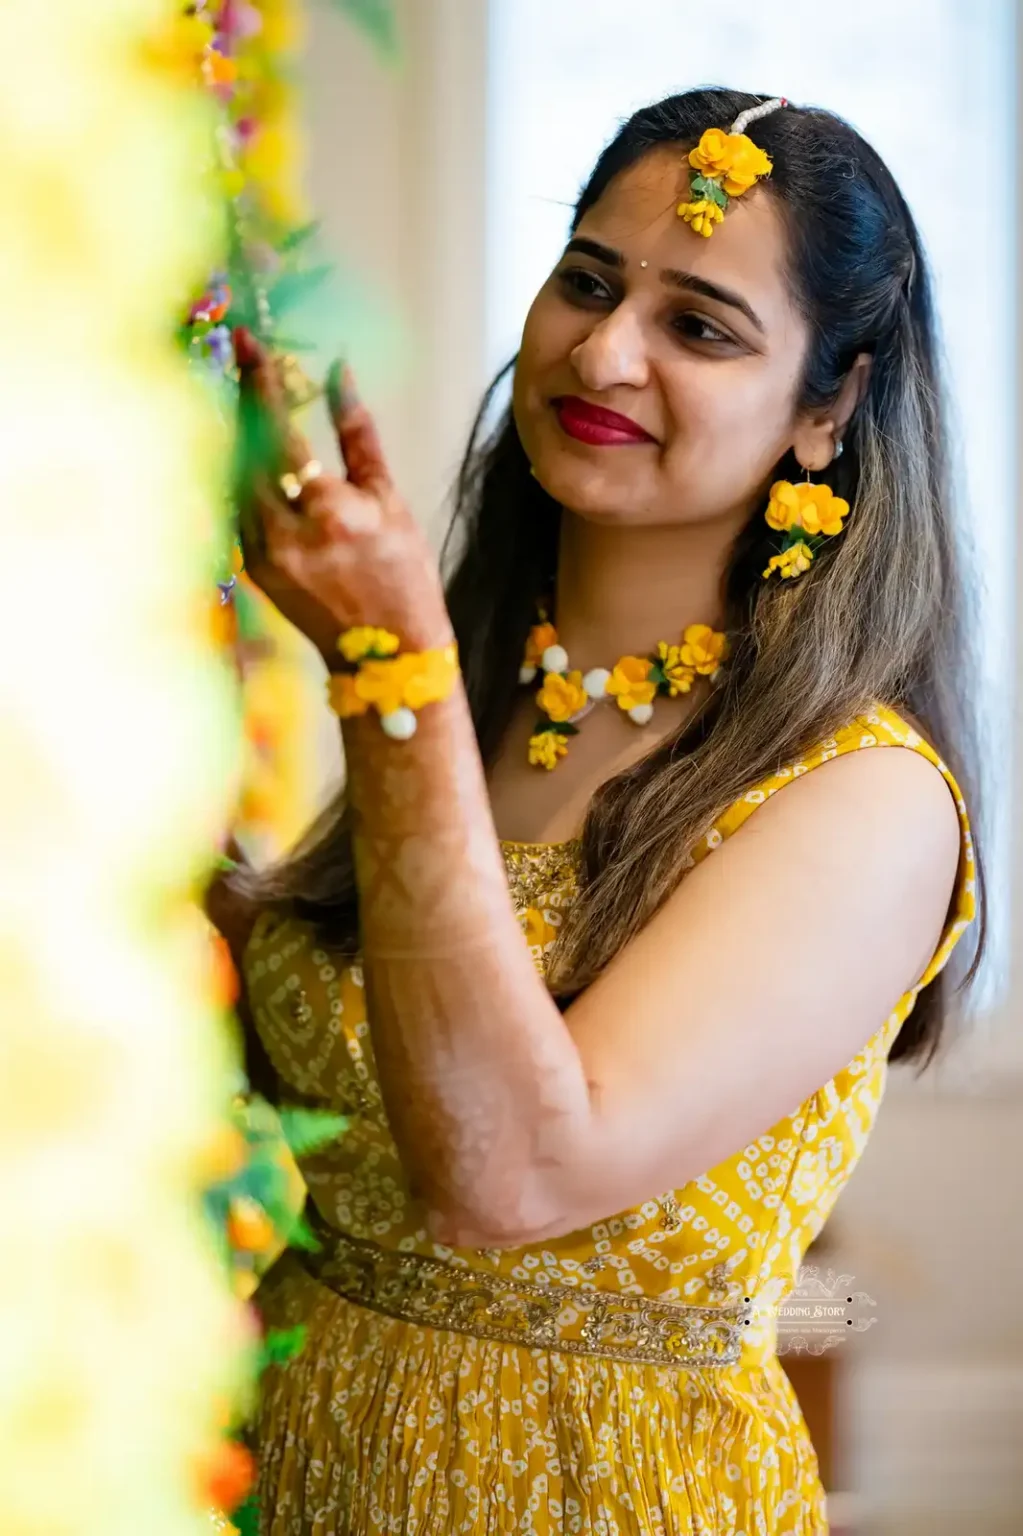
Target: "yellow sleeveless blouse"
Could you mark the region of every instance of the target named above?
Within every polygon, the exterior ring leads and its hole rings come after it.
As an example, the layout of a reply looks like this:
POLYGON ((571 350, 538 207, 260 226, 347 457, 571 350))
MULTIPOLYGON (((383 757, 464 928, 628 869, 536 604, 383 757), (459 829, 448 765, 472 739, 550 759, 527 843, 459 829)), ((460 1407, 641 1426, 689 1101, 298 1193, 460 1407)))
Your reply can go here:
MULTIPOLYGON (((693 855, 699 862, 786 784, 839 754, 895 745, 924 754, 946 778, 963 828, 960 871, 949 923, 927 971, 845 1068, 767 1133, 688 1184, 568 1236, 519 1250, 455 1251, 430 1242, 388 1129, 375 1070, 360 968, 319 949, 310 926, 264 913, 252 933, 244 966, 254 1022, 287 1096, 349 1113, 351 1127, 336 1145, 302 1162, 323 1247, 317 1255, 286 1255, 258 1295, 270 1325, 307 1327, 307 1345, 294 1361, 267 1373, 259 1423, 260 1493, 265 1536, 591 1532, 619 1536, 818 1536, 828 1526, 816 1460, 795 1395, 777 1357, 777 1307, 793 1290, 802 1261, 864 1149, 884 1093, 888 1053, 921 988, 936 976, 974 914, 974 872, 968 818, 958 786, 931 747, 897 715, 879 706, 749 792, 725 812, 693 855)), ((503 844, 512 899, 540 971, 576 888, 578 844, 503 844)))

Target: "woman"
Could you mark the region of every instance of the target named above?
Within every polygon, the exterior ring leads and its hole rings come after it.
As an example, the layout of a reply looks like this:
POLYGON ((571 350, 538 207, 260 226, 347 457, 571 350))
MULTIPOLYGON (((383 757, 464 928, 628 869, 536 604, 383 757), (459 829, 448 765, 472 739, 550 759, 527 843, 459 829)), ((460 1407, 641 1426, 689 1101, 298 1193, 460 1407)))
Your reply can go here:
MULTIPOLYGON (((578 203, 567 250, 531 307, 516 363, 512 408, 483 447, 471 446, 458 489, 459 556, 446 590, 348 382, 333 402, 347 479, 324 474, 288 433, 281 468, 250 505, 249 570, 346 680, 335 685, 348 770, 348 791, 284 869, 215 887, 209 906, 243 967, 253 1030, 281 1096, 346 1109, 352 1126, 336 1146, 304 1164, 323 1250, 276 1266, 261 1294, 270 1319, 309 1329, 303 1354, 270 1377, 260 1425, 264 1528, 275 1536, 359 1532, 822 1533, 827 1524, 814 1453, 776 1352, 779 1304, 864 1147, 891 1059, 930 1059, 942 1025, 944 964, 975 912, 975 866, 960 783, 971 783, 963 597, 950 515, 929 281, 913 220, 888 170, 861 137, 835 116, 723 90, 696 90, 638 112, 604 152, 578 203), (463 681, 422 706, 408 740, 386 734, 338 653, 339 634, 381 625, 413 654, 457 643, 463 681)), ((247 396, 280 412, 273 365, 244 335, 238 346, 247 396)))

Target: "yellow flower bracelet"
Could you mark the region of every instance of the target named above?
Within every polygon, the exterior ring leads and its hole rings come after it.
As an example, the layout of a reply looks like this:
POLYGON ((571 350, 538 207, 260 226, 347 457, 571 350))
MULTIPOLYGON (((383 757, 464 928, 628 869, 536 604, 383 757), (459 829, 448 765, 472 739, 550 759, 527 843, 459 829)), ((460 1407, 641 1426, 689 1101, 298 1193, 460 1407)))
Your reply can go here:
POLYGON ((408 740, 417 729, 416 712, 428 704, 442 701, 453 693, 459 673, 457 645, 454 641, 443 647, 422 652, 399 653, 399 638, 387 630, 362 625, 343 632, 337 647, 353 670, 334 674, 328 679, 328 696, 331 709, 342 719, 365 715, 371 708, 377 711, 383 731, 393 740, 408 740))

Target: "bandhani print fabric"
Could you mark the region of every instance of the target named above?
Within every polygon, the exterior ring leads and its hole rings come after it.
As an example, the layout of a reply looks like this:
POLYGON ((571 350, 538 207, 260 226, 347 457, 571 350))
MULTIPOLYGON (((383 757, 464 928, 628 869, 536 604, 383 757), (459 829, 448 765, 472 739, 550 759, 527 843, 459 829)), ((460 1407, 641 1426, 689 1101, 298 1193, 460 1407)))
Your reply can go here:
MULTIPOLYGON (((376 1076, 360 966, 331 957, 306 924, 264 912, 252 934, 245 967, 254 1020, 286 1094, 351 1115, 350 1132, 302 1165, 324 1246, 318 1255, 287 1255, 259 1294, 271 1326, 306 1325, 308 1342, 298 1358, 269 1373, 259 1424, 260 1496, 266 1536, 481 1535, 506 1531, 641 1536, 824 1536, 828 1523, 816 1459, 796 1398, 778 1359, 776 1309, 795 1285, 800 1264, 863 1152, 884 1093, 888 1053, 921 988, 941 969, 974 913, 974 868, 967 813, 957 784, 930 746, 896 714, 879 706, 731 805, 694 853, 697 863, 794 778, 845 752, 895 746, 925 754, 945 777, 958 807, 963 840, 957 894, 946 931, 926 973, 843 1070, 762 1137, 685 1186, 534 1249, 456 1251, 431 1243, 389 1132, 376 1076)), ((577 885, 578 845, 507 844, 504 849, 514 906, 541 972, 577 885)))

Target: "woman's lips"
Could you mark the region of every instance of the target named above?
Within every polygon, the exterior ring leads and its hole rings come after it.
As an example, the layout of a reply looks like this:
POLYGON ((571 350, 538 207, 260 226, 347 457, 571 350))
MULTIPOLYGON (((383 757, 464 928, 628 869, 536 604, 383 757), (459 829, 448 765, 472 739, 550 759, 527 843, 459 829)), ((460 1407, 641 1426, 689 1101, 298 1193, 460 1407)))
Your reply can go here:
POLYGON ((629 418, 618 413, 589 403, 577 397, 568 396, 554 400, 553 405, 562 429, 570 436, 586 443, 604 446, 654 442, 653 437, 629 418))

